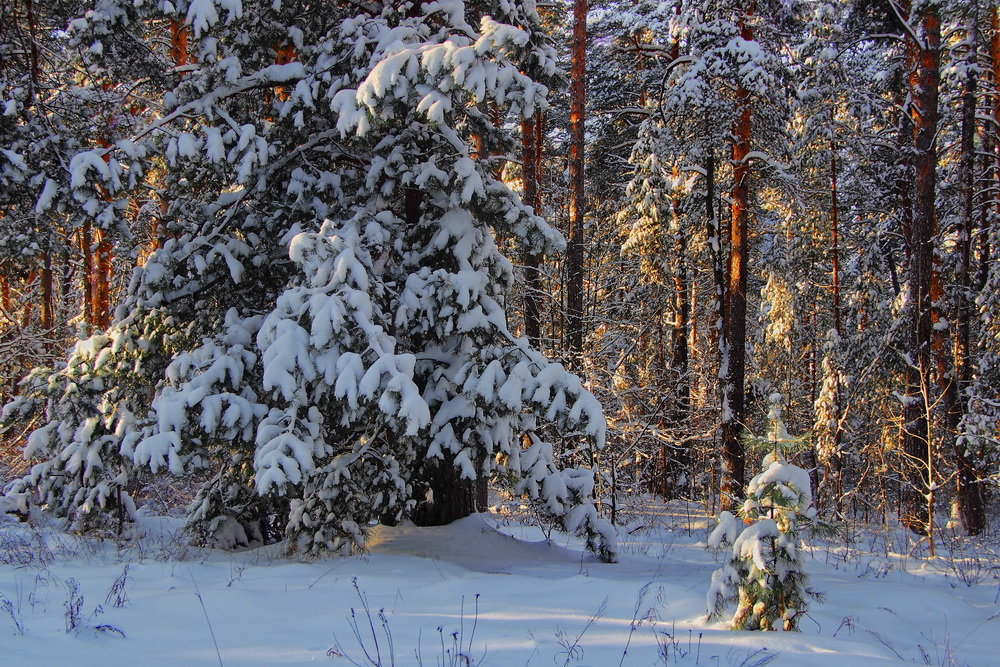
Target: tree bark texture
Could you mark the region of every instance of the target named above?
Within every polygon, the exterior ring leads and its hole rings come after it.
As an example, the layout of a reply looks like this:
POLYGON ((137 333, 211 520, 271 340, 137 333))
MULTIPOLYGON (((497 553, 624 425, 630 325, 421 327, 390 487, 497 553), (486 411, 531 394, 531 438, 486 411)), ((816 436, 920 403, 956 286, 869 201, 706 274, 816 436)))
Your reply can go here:
POLYGON ((906 372, 906 390, 903 420, 902 448, 904 457, 902 499, 902 522, 916 534, 928 534, 931 530, 928 504, 931 492, 931 463, 934 448, 930 430, 929 409, 933 402, 931 395, 932 282, 936 216, 935 207, 937 154, 935 140, 937 130, 940 74, 940 23, 936 8, 932 5, 924 8, 920 16, 921 42, 910 46, 915 49, 915 67, 911 76, 912 117, 914 144, 914 193, 910 245, 908 300, 909 310, 909 353, 906 372))
POLYGON ((959 432, 965 410, 965 389, 971 384, 972 368, 970 354, 971 326, 971 242, 973 231, 976 187, 975 162, 975 143, 977 96, 978 18, 973 14, 969 21, 967 36, 969 47, 967 61, 970 65, 964 84, 962 103, 959 180, 962 191, 962 205, 958 221, 956 252, 957 256, 949 329, 951 336, 951 368, 943 379, 942 400, 945 419, 945 436, 950 443, 954 458, 956 474, 956 500, 963 527, 969 535, 979 535, 985 529, 985 504, 980 483, 959 432))
POLYGON ((585 116, 585 90, 586 22, 588 10, 588 0, 574 0, 570 96, 569 194, 569 213, 566 264, 566 348, 569 353, 571 364, 579 369, 583 347, 584 281, 584 215, 585 199, 584 180, 585 138, 584 134, 585 116))
MULTIPOLYGON (((539 213, 540 204, 538 170, 542 148, 536 127, 541 121, 540 112, 530 117, 523 119, 521 123, 522 169, 524 203, 534 208, 535 212, 539 213)), ((524 315, 525 333, 534 348, 539 349, 541 344, 540 307, 539 300, 541 292, 540 268, 541 256, 529 247, 523 256, 525 281, 524 300, 524 315)))
MULTIPOLYGON (((721 496, 723 509, 732 509, 743 495, 745 480, 745 454, 742 440, 745 418, 745 400, 747 288, 749 245, 750 170, 747 158, 751 149, 751 94, 743 85, 739 85, 736 92, 737 119, 732 129, 732 151, 733 179, 731 193, 730 247, 725 296, 724 338, 725 344, 722 365, 722 429, 723 439, 721 496)), ((754 40, 753 31, 747 20, 755 9, 750 3, 741 22, 741 38, 749 42, 754 40)))

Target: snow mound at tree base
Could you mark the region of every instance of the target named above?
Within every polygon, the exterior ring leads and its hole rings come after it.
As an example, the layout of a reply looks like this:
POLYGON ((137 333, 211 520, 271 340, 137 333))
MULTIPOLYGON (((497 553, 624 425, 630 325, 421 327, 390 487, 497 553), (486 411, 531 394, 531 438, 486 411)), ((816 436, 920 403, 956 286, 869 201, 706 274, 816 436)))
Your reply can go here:
MULTIPOLYGON (((471 571, 494 573, 521 573, 535 566, 541 567, 553 564, 572 564, 580 562, 583 548, 582 542, 579 552, 545 541, 526 541, 501 532, 489 514, 475 514, 443 526, 419 527, 409 524, 391 527, 380 525, 373 528, 366 542, 368 552, 375 554, 412 556, 449 562, 471 571)), ((595 557, 589 554, 584 557, 588 563, 599 563, 595 557)))

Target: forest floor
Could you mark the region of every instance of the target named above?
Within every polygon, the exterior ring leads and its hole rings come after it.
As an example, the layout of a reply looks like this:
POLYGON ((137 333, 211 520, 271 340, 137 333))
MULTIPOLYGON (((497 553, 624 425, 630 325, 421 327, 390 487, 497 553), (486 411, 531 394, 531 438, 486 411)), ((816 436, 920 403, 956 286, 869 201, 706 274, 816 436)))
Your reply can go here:
POLYGON ((723 622, 705 621, 705 592, 722 556, 704 550, 708 520, 699 506, 642 499, 634 504, 621 531, 621 562, 607 565, 585 555, 578 540, 554 533, 549 540, 530 521, 485 513, 439 528, 376 527, 366 555, 307 562, 284 559, 276 546, 226 553, 187 546, 177 519, 142 514, 141 538, 125 543, 78 538, 59 531, 55 522, 26 524, 0 514, 0 662, 6 665, 273 665, 310 663, 372 665, 732 665, 995 664, 1000 654, 1000 570, 995 537, 971 541, 956 536, 941 542, 933 559, 904 532, 857 527, 809 547, 806 566, 812 585, 827 597, 812 606, 798 633, 730 632, 723 622))

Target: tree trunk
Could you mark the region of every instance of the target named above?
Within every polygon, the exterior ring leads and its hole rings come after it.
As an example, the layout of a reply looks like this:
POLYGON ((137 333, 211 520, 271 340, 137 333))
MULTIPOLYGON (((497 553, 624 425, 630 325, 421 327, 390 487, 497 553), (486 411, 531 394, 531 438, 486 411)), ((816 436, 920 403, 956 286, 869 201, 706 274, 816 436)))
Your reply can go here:
POLYGON ((413 512, 412 519, 417 526, 433 526, 447 524, 474 513, 477 509, 477 497, 484 495, 477 488, 478 484, 474 481, 461 478, 451 461, 440 459, 426 460, 418 484, 418 490, 427 493, 428 501, 420 504, 413 512))
POLYGON ((5 276, 0 275, 0 309, 2 309, 2 314, 6 317, 11 317, 11 297, 9 279, 5 276))
MULTIPOLYGON (((671 409, 672 420, 676 425, 685 422, 689 417, 691 396, 689 372, 689 327, 691 319, 691 294, 693 290, 689 284, 687 249, 687 235, 679 216, 681 202, 679 197, 675 196, 671 200, 671 228, 674 238, 675 265, 673 272, 674 294, 674 321, 671 338, 671 367, 676 375, 675 384, 676 405, 671 409)), ((670 62, 677 62, 681 54, 680 41, 678 35, 673 35, 670 45, 670 62)), ((675 1, 672 8, 674 16, 679 18, 681 10, 680 3, 675 1)), ((684 451, 681 453, 685 466, 688 452, 684 451)), ((676 168, 673 175, 675 180, 679 180, 680 175, 676 168)), ((639 106, 645 106, 644 98, 639 106)))
POLYGON ((978 535, 985 529, 985 505, 981 487, 959 432, 965 408, 965 389, 971 384, 972 372, 970 354, 971 247, 975 201, 975 141, 977 94, 978 27, 977 18, 975 14, 970 17, 967 35, 969 46, 967 61, 970 65, 965 81, 962 102, 961 137, 959 179, 963 200, 958 222, 956 250, 957 256, 950 327, 951 338, 951 371, 943 378, 942 401, 945 418, 945 436, 950 442, 955 461, 956 473, 956 501, 963 526, 969 535, 978 535))
POLYGON ((570 97, 569 193, 569 214, 566 265, 566 345, 571 364, 579 370, 582 366, 583 337, 584 265, 584 212, 585 200, 584 177, 585 69, 586 41, 586 22, 588 10, 588 0, 573 0, 573 28, 570 97))
MULTIPOLYGON (((738 118, 732 129, 733 140, 732 149, 733 179, 731 194, 730 248, 725 298, 724 338, 725 344, 720 375, 723 384, 722 411, 723 446, 721 492, 722 508, 728 510, 734 508, 744 492, 745 474, 745 454, 742 440, 745 418, 745 383, 746 305, 749 239, 749 165, 747 160, 751 147, 751 105, 750 92, 740 84, 736 93, 736 106, 738 118)), ((741 38, 751 43, 754 38, 752 29, 746 20, 741 20, 741 38)), ((753 13, 754 9, 752 3, 745 9, 747 18, 753 13)))
POLYGON ((54 309, 53 276, 50 252, 43 253, 43 264, 41 272, 40 327, 46 331, 53 329, 54 325, 54 309))
POLYGON ((691 312, 689 294, 687 259, 687 242, 686 233, 681 227, 678 217, 678 201, 671 202, 671 210, 674 221, 674 250, 676 257, 676 265, 673 272, 674 300, 674 320, 671 332, 671 369, 676 374, 675 383, 676 404, 671 408, 672 420, 675 424, 683 423, 688 417, 690 408, 690 395, 688 337, 690 316, 691 312))
POLYGON ((928 505, 931 497, 931 469, 933 450, 930 428, 929 409, 933 402, 931 396, 932 278, 936 217, 935 206, 937 156, 935 142, 938 120, 940 45, 940 23, 936 8, 932 5, 922 9, 921 24, 922 42, 910 45, 916 50, 915 68, 911 76, 912 117, 914 137, 914 203, 910 245, 908 301, 910 310, 909 355, 906 372, 906 391, 903 418, 902 448, 904 457, 901 521, 915 533, 925 535, 931 532, 931 512, 928 505))
POLYGON ((830 143, 831 155, 830 165, 831 175, 831 260, 832 272, 831 278, 832 288, 832 311, 834 328, 838 335, 841 333, 840 257, 839 240, 839 212, 838 189, 838 167, 835 143, 832 139, 830 143))
MULTIPOLYGON (((411 518, 418 526, 442 525, 476 512, 478 499, 485 507, 486 489, 485 461, 477 462, 477 480, 463 479, 454 464, 454 456, 445 454, 444 458, 426 458, 414 485, 417 497, 423 496, 427 499, 418 505, 411 518)), ((422 214, 423 192, 415 188, 406 188, 403 198, 404 219, 410 227, 418 226, 422 214)))
MULTIPOLYGON (((539 299, 541 292, 540 268, 541 257, 534 249, 528 248, 524 254, 524 273, 525 277, 524 302, 524 315, 525 333, 532 347, 540 350, 541 336, 539 299)), ((532 206, 537 214, 540 202, 537 168, 539 163, 538 155, 543 148, 537 143, 538 135, 535 125, 541 122, 540 112, 533 116, 522 120, 521 125, 523 191, 525 204, 532 206)))
POLYGON ((92 230, 90 221, 85 221, 80 230, 80 249, 83 266, 83 296, 82 309, 83 321, 87 327, 87 333, 90 333, 90 329, 93 323, 93 306, 92 285, 93 279, 92 230))
POLYGON ((95 236, 94 255, 91 292, 92 304, 91 308, 92 318, 91 324, 100 329, 105 329, 109 326, 111 317, 110 289, 113 275, 112 254, 111 245, 104 230, 96 229, 95 236))
MULTIPOLYGON (((836 512, 840 516, 842 509, 842 481, 843 461, 840 449, 841 434, 840 423, 841 412, 839 375, 835 375, 836 384, 834 390, 836 411, 828 416, 835 421, 831 436, 829 457, 819 450, 815 451, 816 457, 822 464, 822 482, 816 487, 823 492, 819 495, 821 500, 830 495, 836 512)), ((837 144, 831 139, 830 144, 830 193, 831 197, 830 232, 831 279, 833 328, 839 338, 841 331, 839 217, 837 144)), ((831 124, 834 119, 831 111, 831 124)), ((815 393, 812 404, 815 405, 815 393)))
MULTIPOLYGON (((34 302, 30 299, 26 298, 23 305, 21 317, 21 326, 27 328, 34 322, 34 302)), ((37 272, 33 270, 28 273, 24 281, 24 294, 27 295, 31 293, 33 285, 37 277, 37 272)))
POLYGON ((189 64, 188 37, 189 32, 187 25, 184 21, 176 19, 171 19, 169 23, 170 43, 169 55, 176 68, 189 64))

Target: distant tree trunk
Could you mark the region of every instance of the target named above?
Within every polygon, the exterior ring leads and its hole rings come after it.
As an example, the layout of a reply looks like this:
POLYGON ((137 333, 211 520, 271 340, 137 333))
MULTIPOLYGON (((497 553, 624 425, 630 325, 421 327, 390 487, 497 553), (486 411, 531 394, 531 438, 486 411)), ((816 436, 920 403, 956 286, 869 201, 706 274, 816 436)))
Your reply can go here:
POLYGON ((26 0, 25 5, 25 9, 28 31, 28 44, 29 58, 30 84, 28 92, 29 100, 29 104, 33 104, 34 98, 38 91, 39 83, 40 65, 38 43, 36 38, 37 32, 37 19, 35 13, 33 0, 26 0))
MULTIPOLYGON (((179 68, 191 63, 188 45, 189 31, 187 24, 183 20, 171 19, 168 25, 170 46, 168 54, 175 67, 179 68)), ((159 215, 153 217, 149 241, 144 251, 137 258, 137 264, 143 264, 150 254, 161 247, 167 236, 165 223, 169 212, 169 203, 161 194, 159 202, 159 215)), ((182 72, 180 76, 184 76, 187 72, 182 72)))
MULTIPOLYGON (((745 454, 742 439, 745 417, 745 355, 746 335, 749 210, 750 177, 748 159, 751 146, 751 100, 749 91, 741 85, 736 90, 736 106, 738 118, 732 129, 732 148, 733 182, 731 192, 730 248, 725 298, 724 338, 725 345, 720 376, 722 380, 722 423, 723 443, 721 493, 722 508, 728 510, 736 506, 744 491, 745 475, 745 454)), ((751 43, 754 38, 751 26, 743 18, 740 28, 741 38, 751 43)), ((751 1, 745 10, 745 16, 748 17, 755 11, 751 1)))
MULTIPOLYGON (((907 103, 905 90, 901 86, 893 93, 893 109, 899 109, 897 129, 897 142, 900 155, 896 179, 893 187, 897 200, 900 219, 900 233, 903 239, 904 267, 909 262, 911 250, 911 234, 913 211, 913 195, 914 179, 912 173, 913 166, 911 157, 914 135, 911 117, 904 108, 907 103)), ((898 294, 901 288, 899 279, 895 274, 896 267, 891 245, 887 245, 886 253, 894 294, 898 294)), ((914 54, 908 48, 907 61, 911 68, 915 67, 914 54)))
POLYGON ((921 41, 910 46, 916 50, 916 66, 911 75, 912 116, 914 137, 914 202, 910 244, 908 301, 910 310, 909 355, 906 372, 906 391, 903 418, 902 448, 905 459, 903 485, 902 522, 916 534, 927 535, 934 529, 931 524, 933 497, 931 471, 933 451, 929 417, 931 384, 932 301, 931 295, 936 217, 935 207, 937 154, 935 140, 937 130, 940 71, 940 22, 936 7, 928 4, 921 11, 921 41))
POLYGON ((573 27, 570 96, 569 194, 569 214, 566 265, 566 345, 572 365, 580 369, 583 346, 584 282, 584 209, 585 205, 584 168, 585 78, 587 0, 573 0, 573 27))
MULTIPOLYGON (((993 5, 990 15, 991 25, 990 56, 993 92, 992 96, 992 128, 986 134, 993 151, 993 159, 989 162, 994 181, 990 185, 1000 190, 1000 136, 997 128, 1000 127, 1000 10, 993 5)), ((985 231, 988 227, 984 224, 979 238, 978 257, 978 273, 976 281, 977 291, 981 291, 987 283, 991 258, 991 242, 989 236, 985 231)), ((1000 217, 1000 196, 993 195, 994 209, 993 214, 1000 217)), ((984 222, 990 218, 988 213, 984 217, 984 222)))
POLYGON ((6 276, 0 276, 0 308, 2 308, 3 314, 5 316, 11 316, 11 296, 9 280, 6 276))
POLYGON ((839 241, 839 212, 838 189, 838 167, 835 142, 831 139, 830 143, 831 157, 830 162, 831 184, 831 258, 832 312, 835 332, 841 334, 840 254, 839 241))
POLYGON ((722 234, 720 216, 715 208, 716 190, 716 172, 714 155, 710 153, 707 160, 706 169, 706 232, 711 260, 713 293, 712 297, 713 301, 710 315, 713 319, 709 327, 713 345, 719 350, 719 364, 721 359, 725 344, 722 334, 725 329, 724 323, 725 317, 725 266, 722 253, 722 234))
POLYGON ((79 241, 81 256, 83 264, 83 276, 82 281, 83 287, 82 318, 89 332, 94 320, 93 314, 92 277, 94 271, 93 266, 92 243, 92 230, 90 221, 85 221, 79 231, 79 241))
MULTIPOLYGON (((33 323, 34 319, 35 303, 30 299, 25 299, 22 310, 21 319, 21 323, 22 327, 28 327, 33 323)), ((29 272, 24 281, 24 293, 29 295, 37 278, 37 272, 33 270, 29 272)))
MULTIPOLYGON (((831 138, 830 145, 831 156, 830 160, 831 230, 831 261, 832 313, 834 329, 839 338, 841 331, 839 222, 838 170, 836 143, 831 138)), ((837 422, 833 427, 831 435, 832 440, 831 455, 823 467, 823 477, 821 488, 826 489, 834 496, 833 501, 838 516, 842 509, 842 476, 843 462, 840 449, 841 433, 839 422, 841 408, 840 403, 840 389, 839 376, 835 376, 837 384, 834 389, 836 412, 830 416, 837 422)))
MULTIPOLYGON (((691 306, 688 269, 687 246, 687 234, 680 221, 679 213, 681 204, 679 196, 674 196, 671 201, 671 226, 674 237, 675 264, 673 272, 674 294, 674 320, 671 338, 671 367, 676 374, 675 387, 676 405, 671 409, 672 419, 676 425, 686 421, 690 413, 689 342, 689 330, 691 306)), ((671 62, 678 62, 681 52, 679 39, 676 35, 671 38, 670 49, 671 62)), ((680 2, 673 2, 673 15, 680 17, 680 2)), ((683 452, 680 458, 687 459, 687 452, 683 452)), ((674 178, 679 179, 679 172, 675 170, 674 178)))
MULTIPOLYGON (((542 148, 538 141, 537 124, 541 123, 540 111, 533 116, 523 119, 521 123, 522 169, 524 203, 533 207, 536 213, 540 213, 539 208, 540 203, 538 174, 539 158, 542 148)), ((541 293, 540 267, 542 257, 533 249, 527 248, 523 259, 525 268, 524 313, 525 333, 533 348, 540 349, 541 335, 539 297, 541 293)))
POLYGON ((687 259, 687 237, 679 222, 678 203, 675 199, 670 203, 675 237, 674 243, 675 265, 672 276, 674 291, 674 320, 671 332, 671 369, 676 374, 675 383, 676 404, 671 408, 672 420, 677 425, 688 418, 690 407, 690 396, 688 338, 690 316, 691 312, 689 294, 687 259))
MULTIPOLYGON (((723 371, 723 360, 727 359, 725 333, 725 267, 722 253, 721 214, 716 207, 716 171, 714 154, 710 151, 706 163, 706 236, 711 262, 713 291, 708 332, 709 348, 717 351, 717 360, 720 377, 723 371)), ((715 469, 713 468, 711 489, 715 490, 715 469)), ((718 398, 722 401, 722 390, 718 398)))
POLYGON ((54 305, 53 274, 52 269, 51 256, 48 251, 43 254, 43 264, 41 272, 41 281, 40 320, 39 324, 43 330, 48 331, 54 327, 54 305))
POLYGON ((975 140, 977 99, 978 21, 974 12, 970 19, 967 34, 969 49, 967 60, 970 66, 966 74, 962 99, 961 135, 959 178, 963 201, 958 221, 956 250, 957 260, 950 319, 951 347, 951 369, 943 379, 942 400, 945 419, 945 437, 949 440, 954 454, 956 470, 956 501, 963 526, 969 535, 978 535, 985 529, 985 505, 981 486, 967 454, 959 430, 965 409, 965 389, 970 385, 972 377, 970 340, 971 336, 971 247, 975 202, 975 140))

